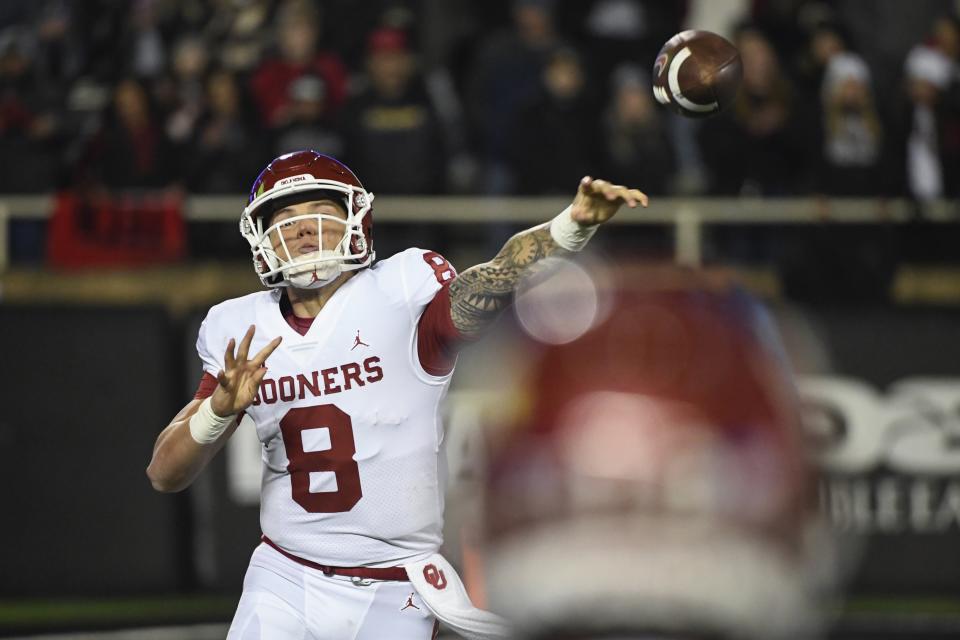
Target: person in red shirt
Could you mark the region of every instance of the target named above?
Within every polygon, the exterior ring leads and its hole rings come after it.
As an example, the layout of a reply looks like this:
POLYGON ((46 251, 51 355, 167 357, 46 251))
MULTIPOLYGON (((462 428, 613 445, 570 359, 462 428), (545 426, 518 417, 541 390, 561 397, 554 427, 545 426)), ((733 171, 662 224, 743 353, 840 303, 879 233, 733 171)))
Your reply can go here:
POLYGON ((345 66, 337 53, 319 50, 318 43, 321 28, 319 12, 311 4, 295 1, 283 6, 278 14, 276 24, 277 52, 263 61, 254 73, 251 82, 252 89, 264 126, 273 129, 287 124, 290 116, 290 85, 300 77, 307 74, 320 77, 325 84, 328 109, 334 112, 341 106, 346 96, 348 75, 345 66))

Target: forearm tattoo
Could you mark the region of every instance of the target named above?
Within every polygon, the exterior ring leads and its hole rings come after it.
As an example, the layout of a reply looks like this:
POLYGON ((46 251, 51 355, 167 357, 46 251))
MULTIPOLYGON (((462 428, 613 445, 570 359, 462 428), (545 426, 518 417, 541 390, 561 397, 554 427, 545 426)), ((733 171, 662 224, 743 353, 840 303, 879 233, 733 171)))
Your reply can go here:
POLYGON ((491 261, 474 266, 461 273, 450 285, 451 312, 454 325, 463 335, 472 337, 478 335, 487 327, 511 304, 515 292, 522 279, 528 278, 539 271, 540 261, 549 256, 565 255, 569 253, 557 245, 550 234, 549 223, 519 233, 508 240, 501 250, 491 261))

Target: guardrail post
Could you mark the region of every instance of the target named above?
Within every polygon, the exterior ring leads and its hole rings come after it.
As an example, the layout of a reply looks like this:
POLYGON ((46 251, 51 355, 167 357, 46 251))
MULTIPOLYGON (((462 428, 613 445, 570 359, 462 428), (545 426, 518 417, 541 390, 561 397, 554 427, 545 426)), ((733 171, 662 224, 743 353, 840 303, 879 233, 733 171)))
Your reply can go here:
POLYGON ((674 246, 675 259, 678 264, 693 267, 701 267, 702 259, 702 226, 701 215, 691 206, 682 206, 677 212, 675 221, 674 246))

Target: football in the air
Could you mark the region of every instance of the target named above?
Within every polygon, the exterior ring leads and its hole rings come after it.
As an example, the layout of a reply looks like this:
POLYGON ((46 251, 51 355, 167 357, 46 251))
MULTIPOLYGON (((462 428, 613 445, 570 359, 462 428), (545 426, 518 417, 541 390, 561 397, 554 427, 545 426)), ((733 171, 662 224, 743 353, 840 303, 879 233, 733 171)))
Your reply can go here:
POLYGON ((653 69, 653 93, 657 101, 683 116, 697 118, 707 117, 717 113, 733 102, 742 79, 742 62, 737 48, 726 39, 712 32, 699 30, 688 30, 677 34, 664 44, 655 61, 653 69))

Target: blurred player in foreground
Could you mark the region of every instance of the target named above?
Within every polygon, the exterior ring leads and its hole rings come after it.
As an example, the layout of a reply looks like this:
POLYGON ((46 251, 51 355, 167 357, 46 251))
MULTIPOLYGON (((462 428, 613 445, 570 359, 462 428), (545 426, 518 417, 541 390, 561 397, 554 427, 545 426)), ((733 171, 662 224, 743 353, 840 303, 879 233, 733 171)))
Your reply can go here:
POLYGON ((178 491, 187 488, 243 421, 256 430, 263 445, 261 523, 263 542, 253 553, 229 639, 427 640, 439 618, 468 638, 495 637, 503 632, 499 620, 472 607, 453 568, 440 556, 445 480, 439 405, 446 392, 460 345, 478 337, 511 302, 520 280, 538 268, 545 257, 581 250, 599 224, 608 221, 622 205, 646 205, 646 196, 637 190, 584 178, 571 205, 553 220, 513 236, 493 259, 460 274, 438 253, 414 248, 374 263, 372 195, 342 163, 312 151, 301 151, 275 158, 255 180, 240 228, 252 249, 255 269, 268 290, 214 305, 201 327, 197 345, 205 373, 195 397, 159 436, 147 473, 157 491, 178 491))
POLYGON ((518 296, 515 307, 522 330, 504 342, 516 361, 529 363, 515 376, 503 381, 512 407, 492 423, 484 483, 483 539, 488 607, 512 621, 521 639, 652 639, 813 638, 823 621, 817 595, 826 582, 815 502, 815 478, 804 453, 797 402, 775 330, 757 302, 743 293, 689 270, 641 268, 591 272, 572 262, 548 282, 518 296))

